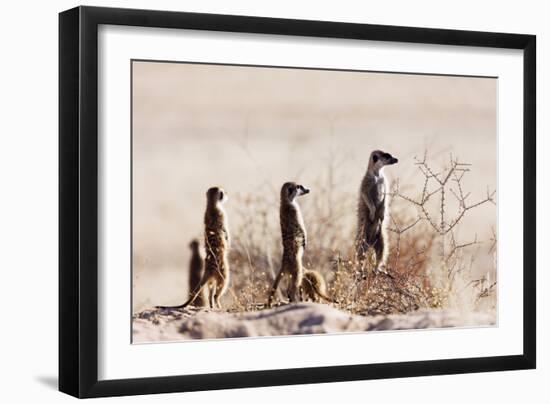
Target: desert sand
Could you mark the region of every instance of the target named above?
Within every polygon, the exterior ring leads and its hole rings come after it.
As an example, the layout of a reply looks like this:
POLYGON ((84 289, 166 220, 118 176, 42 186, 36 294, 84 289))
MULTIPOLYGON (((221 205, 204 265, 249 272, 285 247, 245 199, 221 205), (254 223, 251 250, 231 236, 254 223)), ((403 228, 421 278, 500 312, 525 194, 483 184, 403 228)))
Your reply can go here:
POLYGON ((490 326, 495 324, 495 314, 486 312, 470 312, 466 313, 450 310, 421 310, 411 313, 403 314, 372 316, 351 315, 326 304, 307 303, 284 305, 260 311, 235 313, 193 308, 180 309, 146 309, 134 315, 133 328, 133 343, 138 343, 200 339, 212 339, 312 334, 419 329, 454 327, 490 326))

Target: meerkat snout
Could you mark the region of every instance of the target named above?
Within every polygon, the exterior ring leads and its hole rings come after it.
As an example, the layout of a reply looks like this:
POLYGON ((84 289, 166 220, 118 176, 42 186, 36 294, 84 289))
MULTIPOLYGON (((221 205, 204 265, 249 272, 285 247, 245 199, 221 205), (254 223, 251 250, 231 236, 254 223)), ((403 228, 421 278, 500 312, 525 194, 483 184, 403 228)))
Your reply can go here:
POLYGON ((304 195, 309 193, 310 189, 307 188, 300 184, 299 184, 292 182, 288 182, 283 185, 282 189, 282 193, 289 202, 293 202, 296 197, 304 195))
POLYGON ((378 171, 382 168, 387 165, 392 165, 397 163, 398 159, 393 156, 389 153, 378 150, 376 150, 371 153, 371 158, 369 164, 374 170, 378 171))
POLYGON ((300 189, 300 195, 308 194, 310 191, 310 189, 303 187, 305 186, 299 185, 300 189))

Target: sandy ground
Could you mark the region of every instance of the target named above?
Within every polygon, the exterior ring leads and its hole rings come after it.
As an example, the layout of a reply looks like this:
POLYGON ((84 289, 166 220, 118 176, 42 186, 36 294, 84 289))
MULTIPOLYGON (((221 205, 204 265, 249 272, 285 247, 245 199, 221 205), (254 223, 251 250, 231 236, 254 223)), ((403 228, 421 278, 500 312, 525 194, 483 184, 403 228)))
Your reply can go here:
POLYGON ((495 315, 490 313, 461 313, 449 310, 424 310, 402 315, 374 316, 368 317, 348 314, 328 305, 308 303, 285 305, 262 311, 243 313, 232 313, 215 311, 204 309, 187 308, 182 310, 158 309, 145 310, 135 315, 133 322, 133 343, 198 339, 208 339, 313 334, 395 330, 420 329, 450 327, 486 326, 495 325, 495 315))

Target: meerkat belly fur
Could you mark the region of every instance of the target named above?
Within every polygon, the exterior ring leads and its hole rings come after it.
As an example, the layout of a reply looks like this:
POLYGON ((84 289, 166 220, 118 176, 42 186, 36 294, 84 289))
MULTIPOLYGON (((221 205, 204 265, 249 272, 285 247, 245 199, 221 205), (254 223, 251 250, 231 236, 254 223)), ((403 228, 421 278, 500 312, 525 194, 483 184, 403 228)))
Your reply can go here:
POLYGON ((371 153, 367 170, 360 187, 360 194, 358 202, 357 217, 356 253, 358 261, 361 263, 365 262, 369 248, 373 248, 376 259, 376 269, 382 269, 385 265, 387 257, 387 237, 384 224, 388 199, 386 195, 388 185, 382 169, 386 166, 397 163, 398 159, 389 154, 379 150, 376 150, 371 153))
POLYGON ((300 300, 300 291, 303 275, 302 258, 307 242, 307 236, 305 227, 300 208, 296 200, 297 197, 309 193, 309 189, 293 182, 287 182, 281 187, 280 202, 280 222, 282 238, 283 253, 280 272, 278 274, 273 285, 269 298, 268 305, 270 306, 280 282, 283 276, 288 276, 289 280, 287 294, 290 301, 293 302, 300 300))
POLYGON ((204 264, 204 272, 199 284, 191 294, 190 298, 184 303, 178 306, 156 306, 159 308, 183 308, 194 302, 202 291, 206 290, 211 308, 221 308, 221 298, 227 290, 229 283, 229 274, 228 251, 230 241, 226 215, 223 205, 227 200, 227 196, 223 189, 217 187, 213 187, 207 190, 207 205, 204 217, 204 225, 205 229, 204 238, 205 257, 204 264))

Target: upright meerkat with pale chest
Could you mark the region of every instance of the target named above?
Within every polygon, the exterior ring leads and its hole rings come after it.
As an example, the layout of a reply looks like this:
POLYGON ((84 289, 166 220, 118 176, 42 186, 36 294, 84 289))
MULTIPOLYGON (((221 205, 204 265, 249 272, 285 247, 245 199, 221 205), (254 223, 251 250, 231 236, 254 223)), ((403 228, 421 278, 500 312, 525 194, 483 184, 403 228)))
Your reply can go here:
POLYGON ((274 282, 267 305, 271 306, 272 300, 283 276, 286 275, 290 278, 287 293, 290 301, 293 302, 300 300, 300 290, 303 275, 302 258, 307 242, 307 236, 305 227, 300 208, 296 200, 297 197, 309 193, 309 189, 294 182, 287 182, 282 186, 280 196, 280 221, 283 249, 283 254, 281 268, 274 282))
MULTIPOLYGON (((193 292, 198 289, 203 275, 204 261, 200 253, 200 244, 197 239, 193 239, 189 245, 192 254, 189 263, 189 291, 190 299, 193 295, 193 292)), ((199 307, 207 306, 209 303, 208 295, 205 287, 194 300, 193 305, 199 307)))
POLYGON ((386 198, 387 186, 387 181, 383 173, 383 168, 388 165, 392 165, 398 162, 398 159, 389 154, 379 150, 375 150, 371 154, 368 165, 367 171, 361 183, 357 214, 357 219, 356 252, 358 261, 362 262, 365 260, 369 247, 373 247, 376 258, 376 269, 382 269, 385 264, 387 256, 386 235, 384 227, 385 214, 388 198, 386 198))
POLYGON ((204 235, 205 251, 204 272, 200 282, 191 294, 190 298, 184 303, 178 306, 156 306, 160 308, 183 308, 194 302, 194 301, 205 288, 210 298, 210 306, 213 308, 221 308, 220 299, 227 290, 229 283, 229 266, 227 257, 229 246, 229 234, 226 215, 223 205, 227 200, 227 196, 223 189, 217 187, 213 187, 207 190, 207 205, 204 217, 204 221, 205 231, 204 235))

